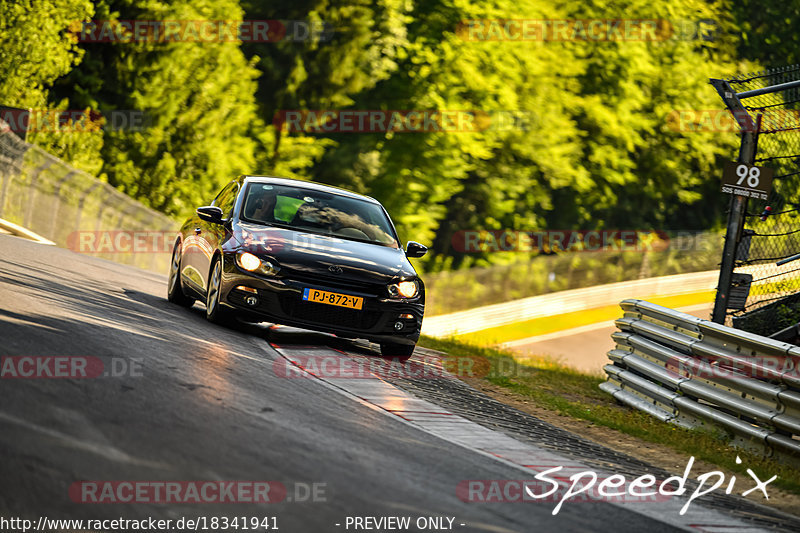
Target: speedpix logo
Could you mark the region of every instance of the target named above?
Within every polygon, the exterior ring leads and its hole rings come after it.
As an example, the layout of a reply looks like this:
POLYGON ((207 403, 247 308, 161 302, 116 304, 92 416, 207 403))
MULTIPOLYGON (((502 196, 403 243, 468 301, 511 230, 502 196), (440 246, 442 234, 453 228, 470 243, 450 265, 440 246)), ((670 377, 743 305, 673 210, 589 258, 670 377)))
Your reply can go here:
MULTIPOLYGON (((660 481, 653 475, 645 474, 629 481, 624 475, 616 474, 603 477, 590 470, 575 473, 567 477, 557 475, 566 467, 557 466, 539 471, 532 480, 464 480, 457 485, 456 494, 462 501, 480 503, 505 502, 556 502, 551 515, 557 515, 566 501, 579 502, 630 502, 665 501, 688 493, 686 486, 695 460, 693 455, 688 461, 682 477, 676 475, 660 481)), ((695 487, 678 513, 684 516, 694 500, 723 487, 726 495, 738 488, 737 477, 732 475, 728 480, 722 471, 713 471, 697 475, 695 487)), ((769 499, 766 486, 777 478, 776 475, 764 482, 749 467, 746 472, 754 483, 748 490, 742 491, 742 497, 759 490, 765 499, 769 499)), ((742 464, 741 460, 737 455, 736 464, 742 464)))

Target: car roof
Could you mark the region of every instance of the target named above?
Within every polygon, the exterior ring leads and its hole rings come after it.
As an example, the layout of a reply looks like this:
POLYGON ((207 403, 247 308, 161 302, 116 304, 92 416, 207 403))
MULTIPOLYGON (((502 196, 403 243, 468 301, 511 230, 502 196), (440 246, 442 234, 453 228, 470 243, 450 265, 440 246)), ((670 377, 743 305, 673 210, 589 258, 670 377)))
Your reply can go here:
POLYGON ((270 176, 260 176, 244 175, 244 183, 264 183, 289 186, 293 186, 347 197, 369 201, 381 205, 376 199, 341 188, 310 181, 299 180, 295 179, 270 176))

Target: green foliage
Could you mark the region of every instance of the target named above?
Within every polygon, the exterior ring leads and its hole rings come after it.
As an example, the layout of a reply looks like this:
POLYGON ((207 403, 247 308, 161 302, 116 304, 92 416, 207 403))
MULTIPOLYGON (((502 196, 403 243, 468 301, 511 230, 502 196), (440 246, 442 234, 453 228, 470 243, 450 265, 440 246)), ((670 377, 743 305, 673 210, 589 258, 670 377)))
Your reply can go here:
MULTIPOLYGON (((460 21, 472 19, 526 18, 615 18, 618 14, 593 5, 574 10, 534 0, 477 5, 466 2, 428 2, 414 5, 409 13, 408 46, 397 58, 398 68, 392 76, 354 97, 353 109, 437 109, 523 112, 525 126, 474 132, 435 133, 338 134, 326 136, 336 141, 312 172, 315 179, 368 192, 385 203, 405 236, 433 245, 432 254, 423 261, 429 271, 498 261, 496 257, 465 257, 450 247, 455 232, 470 229, 497 229, 661 227, 708 228, 719 217, 724 204, 715 193, 716 179, 710 180, 720 160, 734 152, 736 136, 721 137, 717 132, 673 131, 668 118, 674 110, 720 108, 717 95, 707 85, 707 76, 735 71, 730 44, 672 40, 661 42, 524 42, 464 40, 456 31, 460 21), (703 76, 687 76, 685 72, 703 72, 703 76)), ((657 12, 645 1, 633 0, 626 10, 642 17, 683 19, 720 18, 721 13, 702 3, 690 1, 672 2, 669 11, 657 12)))
POLYGON ((786 328, 800 323, 800 295, 786 291, 781 291, 781 287, 775 283, 765 285, 757 285, 751 288, 751 294, 760 291, 771 291, 770 296, 774 301, 738 316, 733 317, 733 326, 748 332, 764 336, 770 336, 786 328), (775 299, 774 293, 783 293, 782 297, 775 299))
MULTIPOLYGON (((479 111, 495 117, 504 112, 521 112, 529 129, 491 128, 475 131, 371 134, 337 136, 339 146, 329 151, 319 168, 320 179, 346 185, 348 181, 361 184, 385 204, 400 226, 401 233, 426 243, 434 243, 434 249, 441 257, 451 253, 448 247, 452 234, 459 229, 513 225, 535 226, 540 221, 530 206, 547 201, 544 189, 549 181, 574 182, 586 177, 578 162, 580 133, 563 111, 565 104, 576 97, 567 89, 574 66, 561 64, 562 76, 555 76, 551 66, 559 62, 559 50, 545 43, 493 42, 470 42, 456 33, 461 20, 495 18, 509 14, 496 6, 472 5, 466 2, 431 2, 415 5, 409 15, 415 22, 408 29, 409 46, 400 57, 397 74, 356 98, 355 108, 372 109, 479 111), (346 168, 350 172, 337 176, 336 168, 346 168)), ((522 2, 517 13, 536 18, 553 17, 556 13, 543 2, 522 2)))
MULTIPOLYGON (((260 148, 259 136, 264 126, 256 117, 255 91, 258 72, 245 58, 237 42, 161 42, 134 41, 85 44, 86 56, 83 62, 58 88, 60 93, 67 94, 80 105, 102 110, 134 110, 144 112, 150 126, 141 131, 106 129, 103 151, 104 171, 113 185, 147 204, 168 214, 185 214, 195 207, 208 202, 222 185, 238 174, 256 172, 256 153, 260 148)), ((131 0, 97 1, 97 20, 238 20, 244 17, 236 0, 137 1, 131 0)))
MULTIPOLYGON (((70 120, 63 124, 58 124, 50 121, 50 125, 29 132, 27 140, 62 159, 67 161, 74 167, 105 180, 104 163, 101 154, 104 142, 102 128, 105 122, 101 119, 95 122, 87 118, 86 120, 70 120)), ((66 109, 67 102, 63 100, 52 112, 62 111, 66 109)), ((89 112, 87 108, 85 117, 89 117, 89 112)))
POLYGON ((777 313, 781 323, 784 324, 795 324, 800 322, 800 309, 795 305, 781 305, 778 309, 777 313))
POLYGON ((467 0, 313 0, 291 4, 274 0, 70 0, 62 2, 12 0, 0 9, 0 91, 5 105, 144 111, 150 119, 147 129, 80 133, 65 131, 36 133, 31 139, 76 165, 101 176, 123 191, 168 214, 183 214, 208 201, 220 186, 239 173, 265 173, 320 181, 353 189, 380 199, 391 213, 404 240, 414 238, 433 248, 420 263, 428 272, 517 261, 501 254, 466 255, 452 248, 452 236, 462 229, 710 229, 720 224, 726 200, 717 192, 720 162, 735 156, 736 134, 693 130, 675 124, 675 111, 723 108, 708 80, 760 67, 750 61, 787 62, 797 54, 792 26, 799 8, 773 2, 710 3, 700 0, 671 0, 665 3, 625 0, 611 8, 598 1, 494 0, 479 3, 467 0), (76 43, 76 23, 87 20, 292 20, 327 29, 321 38, 267 42, 144 42, 76 43), (669 20, 676 32, 661 41, 470 41, 462 30, 464 21, 510 19, 619 19, 622 12, 629 18, 669 20), (482 127, 465 131, 334 133, 291 132, 271 122, 280 110, 445 110, 474 113, 482 127), (717 28, 711 41, 684 29, 701 21, 717 28), (500 125, 501 116, 517 119, 500 125))
POLYGON ((90 0, 30 0, 26 1, 4 1, 0 5, 0 104, 8 106, 40 108, 45 105, 48 88, 57 78, 66 74, 80 59, 83 52, 78 46, 76 36, 70 32, 70 27, 92 16, 94 10, 90 0))
POLYGON ((729 2, 729 8, 734 15, 738 24, 741 37, 738 44, 739 57, 757 61, 766 67, 778 67, 800 63, 800 35, 797 31, 797 23, 800 16, 800 4, 793 1, 769 0, 736 0, 729 2))
MULTIPOLYGON (((589 188, 570 191, 576 200, 550 220, 558 226, 575 221, 586 223, 594 221, 609 228, 630 227, 662 227, 689 229, 706 226, 719 216, 723 203, 716 194, 719 163, 735 154, 736 136, 712 131, 675 131, 682 125, 669 122, 673 111, 722 108, 718 95, 708 87, 708 77, 724 77, 739 67, 733 62, 727 34, 721 33, 719 41, 681 40, 677 36, 658 42, 617 42, 573 43, 572 47, 585 69, 580 77, 582 100, 575 117, 581 130, 585 132, 583 165, 592 178, 589 188), (693 208, 702 198, 706 202, 693 208)), ((677 28, 682 22, 710 19, 722 22, 724 12, 710 4, 691 0, 661 4, 640 0, 629 0, 614 6, 614 11, 604 7, 583 6, 570 16, 611 18, 615 12, 635 13, 637 17, 668 20, 677 28)))
POLYGON ((102 135, 97 131, 77 130, 73 124, 59 125, 51 120, 44 126, 42 117, 47 117, 49 111, 66 110, 69 102, 65 99, 55 104, 48 101, 48 90, 55 80, 69 73, 75 64, 79 63, 84 52, 79 46, 74 31, 82 21, 91 18, 95 9, 89 0, 34 0, 25 2, 3 2, 0 6, 0 105, 32 109, 31 123, 40 125, 30 129, 28 140, 73 163, 76 167, 96 175, 100 175, 103 164, 100 154, 102 135))

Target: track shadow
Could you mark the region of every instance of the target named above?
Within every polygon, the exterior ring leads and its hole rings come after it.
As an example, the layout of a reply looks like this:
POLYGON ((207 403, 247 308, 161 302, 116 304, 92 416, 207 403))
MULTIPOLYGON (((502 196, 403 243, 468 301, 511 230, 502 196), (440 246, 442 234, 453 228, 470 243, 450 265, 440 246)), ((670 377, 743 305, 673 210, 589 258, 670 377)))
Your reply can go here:
POLYGON ((267 330, 266 339, 274 346, 290 346, 294 347, 311 346, 315 347, 322 346, 349 354, 381 357, 380 353, 374 345, 365 340, 344 338, 332 334, 272 324, 267 330))

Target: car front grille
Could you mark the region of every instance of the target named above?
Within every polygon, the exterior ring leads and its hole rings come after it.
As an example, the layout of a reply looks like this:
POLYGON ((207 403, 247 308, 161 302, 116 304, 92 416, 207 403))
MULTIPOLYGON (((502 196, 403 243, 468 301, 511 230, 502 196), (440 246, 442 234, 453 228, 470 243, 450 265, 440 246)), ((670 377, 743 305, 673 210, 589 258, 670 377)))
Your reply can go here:
POLYGON ((338 326, 360 330, 367 330, 373 328, 380 318, 381 312, 351 309, 319 303, 306 302, 293 295, 283 295, 279 297, 283 312, 288 316, 306 322, 327 326, 338 326))
POLYGON ((283 269, 282 276, 293 281, 314 285, 334 288, 365 293, 376 296, 381 296, 386 289, 385 284, 372 283, 361 280, 347 279, 340 277, 328 276, 296 270, 283 269))

